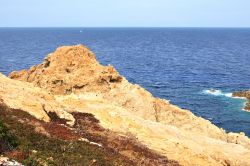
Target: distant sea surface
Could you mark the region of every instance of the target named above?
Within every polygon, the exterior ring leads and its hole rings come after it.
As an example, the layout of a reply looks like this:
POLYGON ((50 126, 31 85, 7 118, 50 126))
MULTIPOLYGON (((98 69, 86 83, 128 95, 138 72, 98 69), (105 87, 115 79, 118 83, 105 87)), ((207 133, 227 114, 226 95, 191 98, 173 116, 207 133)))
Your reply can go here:
POLYGON ((211 121, 218 126, 223 128, 228 131, 238 132, 243 131, 250 137, 250 112, 243 111, 245 100, 230 97, 232 92, 246 89, 250 89, 250 29, 218 29, 196 28, 0 28, 0 72, 7 74, 14 70, 19 70, 31 67, 33 65, 41 63, 46 55, 62 45, 72 45, 81 43, 89 47, 96 55, 98 60, 105 65, 110 64, 114 65, 117 70, 131 82, 139 84, 151 92, 155 96, 167 99, 173 103, 183 108, 190 110, 195 114, 211 121), (209 89, 216 89, 212 93, 209 89))

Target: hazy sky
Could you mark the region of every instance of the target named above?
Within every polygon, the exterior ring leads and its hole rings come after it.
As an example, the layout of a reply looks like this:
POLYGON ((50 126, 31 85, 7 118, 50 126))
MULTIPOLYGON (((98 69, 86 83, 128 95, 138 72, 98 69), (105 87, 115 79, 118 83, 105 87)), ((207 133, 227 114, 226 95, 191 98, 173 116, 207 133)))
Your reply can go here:
POLYGON ((73 27, 77 26, 84 27, 250 27, 250 0, 0 0, 0 27, 73 27))

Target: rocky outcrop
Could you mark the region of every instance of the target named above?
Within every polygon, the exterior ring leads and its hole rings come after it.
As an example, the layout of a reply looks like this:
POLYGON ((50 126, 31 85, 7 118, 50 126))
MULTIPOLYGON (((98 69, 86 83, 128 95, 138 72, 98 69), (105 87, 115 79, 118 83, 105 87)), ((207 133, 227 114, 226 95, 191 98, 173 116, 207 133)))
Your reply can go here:
POLYGON ((242 97, 247 99, 248 101, 246 104, 244 109, 248 111, 250 111, 250 90, 247 91, 235 92, 233 94, 234 97, 242 97))
MULTIPOLYGON (((178 161, 182 165, 250 165, 250 139, 243 134, 231 133, 227 133, 210 122, 176 106, 172 105, 169 101, 153 97, 151 93, 147 91, 138 85, 131 84, 123 77, 111 66, 102 66, 96 59, 94 54, 87 48, 81 45, 75 46, 66 46, 58 48, 54 53, 49 54, 42 64, 32 67, 28 70, 23 70, 19 72, 13 72, 9 75, 10 79, 3 76, 0 77, 0 82, 2 86, 0 90, 0 98, 2 102, 12 108, 24 110, 37 118, 48 122, 51 120, 48 115, 49 112, 54 112, 61 118, 66 119, 71 126, 76 120, 72 115, 76 113, 87 113, 92 115, 99 120, 102 127, 125 137, 134 137, 141 143, 158 154, 162 155, 172 160, 178 161)), ((129 152, 123 151, 119 153, 126 154, 129 152)))
POLYGON ((19 81, 12 80, 8 78, 0 73, 0 104, 3 103, 14 109, 20 109, 28 113, 37 118, 45 121, 49 123, 50 119, 48 115, 49 112, 53 112, 57 114, 60 118, 68 120, 68 124, 73 125, 74 123, 74 119, 72 115, 65 111, 63 107, 58 103, 56 101, 53 95, 49 94, 46 90, 42 90, 41 88, 35 87, 32 84, 19 81))
POLYGON ((42 64, 32 67, 28 70, 24 70, 19 72, 13 72, 8 76, 13 79, 29 82, 40 88, 45 89, 55 95, 83 94, 90 93, 95 96, 105 99, 113 104, 124 108, 136 116, 149 120, 160 122, 164 124, 169 124, 185 130, 192 130, 214 138, 226 140, 227 136, 224 131, 211 124, 209 121, 194 116, 190 111, 181 109, 165 100, 154 98, 151 93, 150 93, 138 85, 131 84, 115 70, 113 66, 102 66, 96 59, 95 55, 87 48, 81 45, 75 46, 66 46, 58 48, 55 52, 48 55, 42 64))

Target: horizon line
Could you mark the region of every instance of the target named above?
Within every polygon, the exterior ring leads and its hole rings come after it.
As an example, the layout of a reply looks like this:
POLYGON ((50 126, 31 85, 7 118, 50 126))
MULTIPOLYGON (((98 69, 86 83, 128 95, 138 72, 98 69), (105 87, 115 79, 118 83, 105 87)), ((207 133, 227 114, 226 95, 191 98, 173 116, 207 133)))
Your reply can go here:
POLYGON ((250 28, 250 27, 236 27, 238 26, 232 27, 223 27, 209 26, 205 27, 207 26, 202 27, 204 26, 193 26, 195 27, 189 26, 165 26, 167 27, 163 26, 33 26, 35 27, 31 26, 0 26, 0 28, 225 28, 223 29, 230 28, 240 28, 245 29, 250 28))

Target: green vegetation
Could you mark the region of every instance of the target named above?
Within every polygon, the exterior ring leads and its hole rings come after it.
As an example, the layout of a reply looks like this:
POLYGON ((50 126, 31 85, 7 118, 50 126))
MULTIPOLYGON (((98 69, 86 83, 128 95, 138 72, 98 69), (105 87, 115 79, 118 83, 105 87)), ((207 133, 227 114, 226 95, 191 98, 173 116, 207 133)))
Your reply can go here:
POLYGON ((26 159, 22 161, 23 164, 28 165, 34 165, 45 163, 49 165, 62 165, 76 165, 80 163, 83 165, 97 164, 98 165, 112 165, 114 164, 109 164, 107 158, 105 159, 104 153, 96 147, 83 142, 75 141, 66 141, 54 138, 51 138, 31 132, 25 134, 21 139, 22 144, 19 147, 20 150, 26 154, 30 154, 26 159))
POLYGON ((18 139, 5 127, 1 120, 0 123, 0 154, 4 152, 5 151, 12 150, 19 145, 19 142, 18 139))
POLYGON ((14 148, 7 150, 3 150, 2 153, 6 156, 28 166, 46 165, 53 166, 109 166, 117 165, 121 166, 136 165, 179 165, 177 162, 169 160, 164 156, 159 155, 138 142, 133 136, 127 137, 120 136, 112 132, 101 127, 98 120, 92 114, 75 113, 71 114, 76 118, 76 123, 71 130, 64 126, 65 121, 57 118, 55 114, 49 114, 49 115, 53 122, 47 123, 38 120, 26 113, 20 110, 14 110, 0 104, 0 121, 4 122, 0 125, 9 127, 2 127, 4 138, 13 143, 11 143, 14 148), (78 140, 82 137, 94 142, 102 144, 102 147, 78 140), (123 154, 118 153, 123 151, 123 154))
POLYGON ((0 121, 2 121, 0 124, 0 140, 6 140, 13 147, 17 147, 14 149, 8 149, 13 151, 8 151, 2 152, 6 156, 22 163, 29 166, 44 165, 60 165, 79 166, 100 165, 104 166, 113 165, 130 165, 126 160, 120 155, 116 153, 108 151, 104 148, 99 147, 85 142, 79 141, 76 139, 67 140, 52 136, 49 137, 43 134, 36 132, 34 126, 29 124, 39 123, 42 125, 50 125, 49 127, 57 131, 57 124, 47 124, 43 122, 37 120, 20 110, 12 110, 5 106, 0 106, 0 121), (8 129, 5 127, 6 125, 8 129))

